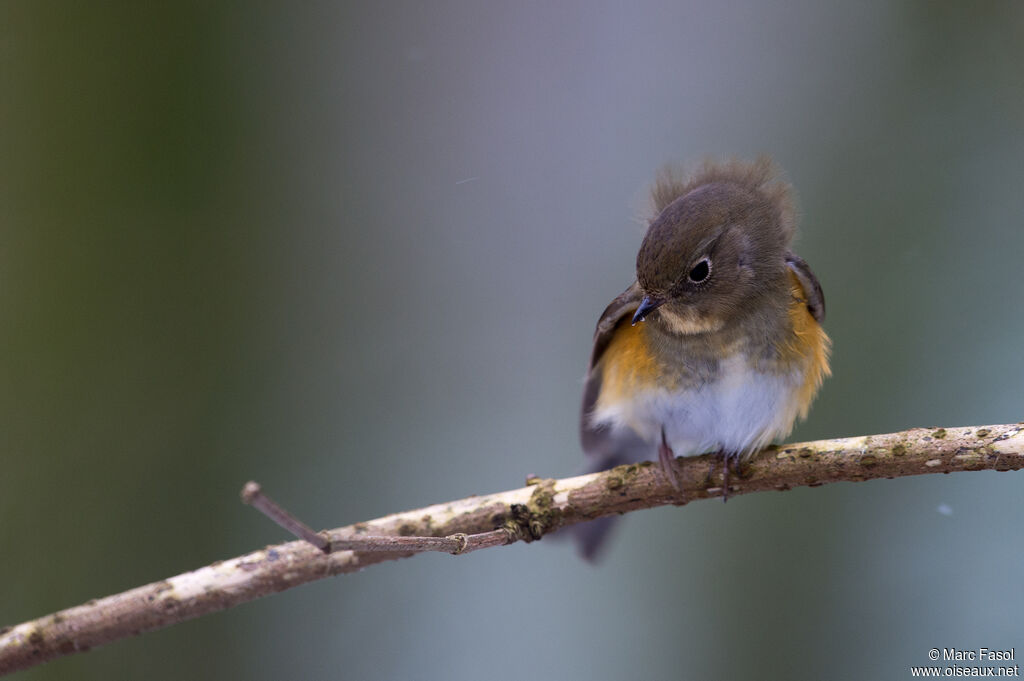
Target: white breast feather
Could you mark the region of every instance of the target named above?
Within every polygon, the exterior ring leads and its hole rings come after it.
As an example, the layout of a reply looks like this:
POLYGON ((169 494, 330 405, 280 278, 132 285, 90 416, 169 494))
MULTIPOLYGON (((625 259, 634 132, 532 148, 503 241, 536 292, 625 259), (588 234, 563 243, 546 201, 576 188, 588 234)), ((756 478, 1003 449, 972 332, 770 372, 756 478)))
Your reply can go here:
POLYGON ((594 425, 608 425, 614 428, 630 427, 652 444, 652 451, 660 439, 663 425, 670 445, 677 456, 694 455, 721 449, 729 453, 749 454, 790 433, 799 410, 797 396, 803 377, 798 371, 781 374, 770 374, 754 370, 744 355, 736 355, 720 363, 718 375, 715 380, 687 391, 650 390, 637 394, 632 398, 597 410, 592 417, 594 425))

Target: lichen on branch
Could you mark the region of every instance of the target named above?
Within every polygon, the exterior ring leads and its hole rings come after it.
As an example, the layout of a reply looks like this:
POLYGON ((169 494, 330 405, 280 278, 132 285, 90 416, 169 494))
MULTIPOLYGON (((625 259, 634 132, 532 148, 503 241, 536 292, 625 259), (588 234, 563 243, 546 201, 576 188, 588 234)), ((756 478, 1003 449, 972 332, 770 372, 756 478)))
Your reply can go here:
MULTIPOLYGON (((645 462, 587 475, 561 479, 530 478, 524 488, 452 501, 323 532, 334 548, 350 541, 368 549, 323 551, 307 541, 294 541, 267 548, 0 630, 0 675, 214 612, 322 578, 355 571, 383 561, 409 557, 421 550, 444 550, 459 553, 520 541, 534 541, 559 528, 601 517, 669 504, 676 505, 722 496, 721 467, 716 456, 707 455, 675 460, 674 467, 681 491, 677 491, 658 467, 645 462), (422 542, 435 548, 417 547, 416 537, 455 537, 450 543, 422 542), (386 541, 398 537, 413 538, 408 542, 386 541)), ((1024 469, 1024 423, 978 427, 914 429, 895 433, 774 446, 759 452, 730 477, 729 496, 837 482, 978 470, 1010 471, 1024 469)))

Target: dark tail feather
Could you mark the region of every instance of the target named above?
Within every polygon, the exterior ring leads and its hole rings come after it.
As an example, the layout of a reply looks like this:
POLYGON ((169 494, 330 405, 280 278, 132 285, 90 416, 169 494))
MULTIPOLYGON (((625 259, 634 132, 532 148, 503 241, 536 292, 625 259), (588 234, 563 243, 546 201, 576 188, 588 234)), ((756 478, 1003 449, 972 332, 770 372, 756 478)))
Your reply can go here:
MULTIPOLYGON (((583 558, 590 562, 597 562, 606 548, 612 529, 618 524, 619 516, 607 516, 572 526, 569 530, 577 544, 579 552, 583 558)), ((591 462, 585 473, 597 472, 643 459, 647 446, 638 437, 625 442, 620 442, 614 453, 601 452, 596 456, 591 456, 591 462)))
POLYGON ((580 555, 589 562, 596 562, 607 547, 607 541, 613 527, 618 524, 619 516, 607 516, 576 525, 570 528, 573 538, 576 542, 580 555))

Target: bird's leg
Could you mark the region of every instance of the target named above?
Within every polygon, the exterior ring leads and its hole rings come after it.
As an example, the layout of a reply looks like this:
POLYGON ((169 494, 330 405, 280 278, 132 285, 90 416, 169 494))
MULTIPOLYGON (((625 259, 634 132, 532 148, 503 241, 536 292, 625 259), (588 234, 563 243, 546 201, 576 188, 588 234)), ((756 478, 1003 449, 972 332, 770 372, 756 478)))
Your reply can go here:
POLYGON ((676 474, 674 465, 675 461, 675 454, 667 442, 664 425, 661 429, 661 442, 658 448, 659 463, 662 471, 667 479, 677 491, 681 491, 681 487, 676 474))
POLYGON ((722 493, 723 503, 727 502, 729 485, 729 461, 728 454, 723 450, 719 450, 716 455, 721 457, 723 467, 722 474, 722 493))
POLYGON ((722 491, 723 502, 727 502, 730 486, 730 473, 733 468, 737 476, 741 476, 741 455, 738 453, 729 453, 722 449, 716 454, 722 458, 723 466, 723 471, 722 476, 723 480, 722 491))
POLYGON ((723 464, 722 481, 721 490, 722 488, 723 501, 727 500, 729 481, 728 455, 725 450, 720 448, 720 449, 711 454, 710 462, 705 482, 706 489, 715 487, 714 482, 715 470, 718 460, 721 460, 723 464))

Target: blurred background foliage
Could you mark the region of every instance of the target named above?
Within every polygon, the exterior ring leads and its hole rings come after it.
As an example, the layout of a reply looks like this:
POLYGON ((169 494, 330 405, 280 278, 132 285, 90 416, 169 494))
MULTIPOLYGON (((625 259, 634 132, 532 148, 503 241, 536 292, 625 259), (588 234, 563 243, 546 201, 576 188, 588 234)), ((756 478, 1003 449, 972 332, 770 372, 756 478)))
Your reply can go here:
MULTIPOLYGON (((3 3, 0 28, 0 624, 11 624, 287 539, 236 497, 243 482, 252 477, 315 526, 336 526, 434 502, 519 486, 527 474, 566 476, 582 468, 575 429, 581 380, 597 315, 631 280, 646 186, 662 163, 769 153, 785 168, 801 196, 799 248, 824 283, 835 370, 797 439, 866 434, 920 426, 1010 422, 1024 419, 1024 273, 1024 4, 1008 2, 654 3, 3 3)), ((1021 474, 984 473, 826 486, 631 514, 602 565, 583 565, 565 543, 547 541, 460 557, 426 556, 323 582, 37 668, 19 679, 197 678, 510 679, 906 678, 931 647, 1022 647, 1024 596, 1015 585, 1023 563, 1021 474)))

